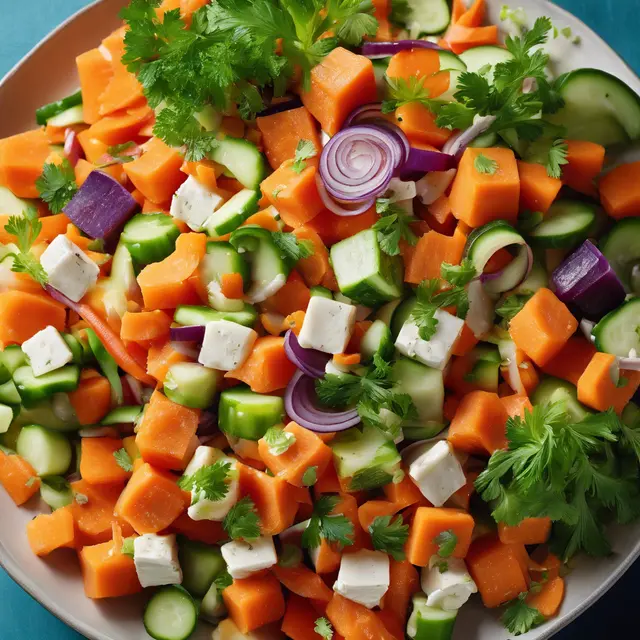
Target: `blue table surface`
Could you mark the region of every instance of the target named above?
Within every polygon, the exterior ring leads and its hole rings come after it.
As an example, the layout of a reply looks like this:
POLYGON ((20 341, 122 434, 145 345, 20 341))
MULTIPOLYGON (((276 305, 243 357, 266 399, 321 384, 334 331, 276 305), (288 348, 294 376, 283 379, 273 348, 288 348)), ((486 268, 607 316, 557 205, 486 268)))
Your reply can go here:
MULTIPOLYGON (((10 2, 2 0, 0 27, 0 78, 46 34, 69 15, 87 4, 88 0, 33 0, 26 2, 10 2)), ((0 568, 0 639, 8 640, 82 640, 80 636, 50 614, 19 587, 0 568)), ((640 73, 640 47, 637 31, 638 24, 636 0, 556 0, 559 4, 581 18, 611 44, 636 71, 640 73)), ((640 563, 637 563, 604 598, 564 631, 557 635, 558 640, 572 640, 609 637, 631 638, 634 634, 626 630, 630 620, 628 605, 638 602, 637 586, 640 581, 640 563)))

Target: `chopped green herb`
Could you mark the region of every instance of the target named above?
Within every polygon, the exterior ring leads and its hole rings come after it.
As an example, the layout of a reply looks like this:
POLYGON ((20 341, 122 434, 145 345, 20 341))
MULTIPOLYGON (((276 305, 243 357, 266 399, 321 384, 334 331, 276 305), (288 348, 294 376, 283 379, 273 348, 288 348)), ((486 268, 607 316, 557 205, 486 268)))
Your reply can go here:
POLYGON ((449 558, 454 552, 458 543, 458 538, 453 530, 449 529, 441 532, 433 540, 434 544, 438 545, 438 555, 442 558, 449 558))
POLYGON ((301 139, 298 143, 295 154, 294 162, 291 168, 295 173, 301 174, 306 169, 307 165, 306 160, 315 157, 317 154, 317 150, 313 141, 301 139))
POLYGON ((38 217, 38 211, 33 207, 28 207, 21 216, 11 216, 4 228, 7 233, 16 236, 19 251, 10 254, 13 258, 12 271, 18 273, 26 273, 35 281, 43 286, 47 284, 47 274, 35 256, 31 253, 31 249, 42 229, 42 224, 38 217))
POLYGON ((125 448, 121 448, 113 453, 113 455, 119 467, 123 469, 126 472, 131 472, 133 468, 133 464, 131 458, 125 448))
POLYGON ((260 537, 260 520, 255 508, 254 502, 248 497, 244 497, 234 505, 225 517, 223 521, 223 527, 232 539, 242 539, 248 541, 254 540, 260 537))
POLYGON ((48 204, 51 212, 55 214, 60 213, 76 194, 78 190, 76 182, 74 169, 68 160, 64 159, 61 164, 57 164, 49 163, 44 165, 42 174, 36 181, 36 187, 42 200, 48 204))
POLYGON ((529 606, 526 601, 528 593, 524 592, 509 604, 501 618, 503 625, 512 633, 516 636, 526 633, 535 627, 543 623, 545 619, 538 609, 529 606))
POLYGON ((495 175, 499 167, 498 163, 494 160, 481 153, 474 159, 474 167, 478 173, 491 175, 495 175))
POLYGON ((411 246, 415 246, 417 242, 417 237, 410 227, 412 223, 417 221, 417 219, 407 214, 406 210, 401 206, 392 202, 388 199, 378 199, 376 202, 376 212, 382 217, 373 225, 372 229, 376 231, 381 250, 388 255, 393 256, 399 255, 401 250, 400 246, 400 242, 404 240, 411 246))
POLYGON ((302 546, 307 549, 312 549, 318 547, 323 539, 329 542, 336 542, 343 546, 348 546, 353 544, 354 527, 352 522, 343 514, 330 515, 340 501, 339 496, 322 495, 315 503, 312 517, 302 536, 302 546))
POLYGON ((369 531, 374 549, 382 551, 392 556, 395 560, 400 561, 405 560, 404 546, 408 538, 409 532, 409 526, 404 524, 402 516, 398 515, 392 522, 392 516, 379 516, 375 518, 369 527, 369 531))
POLYGON ((229 490, 228 479, 231 468, 231 463, 222 460, 218 460, 213 464, 199 468, 194 474, 180 478, 178 483, 181 488, 186 491, 190 491, 192 495, 192 504, 196 504, 201 500, 219 501, 225 498, 229 490))
POLYGON ((302 477, 302 482, 305 487, 309 487, 315 485, 317 481, 317 466, 311 466, 305 471, 302 477))
POLYGON ((268 429, 264 435, 264 439, 269 448, 270 455, 279 456, 285 453, 296 441, 295 435, 286 431, 281 426, 273 426, 268 429))
POLYGON ((325 640, 332 640, 334 633, 333 628, 331 624, 328 619, 324 617, 319 617, 315 622, 314 631, 325 640))

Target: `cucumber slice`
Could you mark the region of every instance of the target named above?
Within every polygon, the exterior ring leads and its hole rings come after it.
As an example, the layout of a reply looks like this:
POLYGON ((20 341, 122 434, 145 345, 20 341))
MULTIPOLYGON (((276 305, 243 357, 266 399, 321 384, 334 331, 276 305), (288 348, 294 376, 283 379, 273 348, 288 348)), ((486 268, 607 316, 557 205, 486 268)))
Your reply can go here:
POLYGON ((403 263, 399 256, 391 257, 383 253, 380 248, 376 231, 371 229, 361 232, 334 245, 331 249, 331 260, 341 293, 355 301, 366 306, 375 306, 401 297, 403 292, 403 263))
POLYGON ((498 134, 491 132, 486 133, 482 134, 472 141, 469 146, 473 148, 489 148, 494 147, 498 145, 498 134))
POLYGON ((143 411, 143 407, 139 406, 125 406, 121 407, 118 407, 109 412, 102 420, 101 424, 107 426, 121 424, 135 424, 138 418, 143 411))
POLYGON ((527 278, 523 282, 510 292, 510 294, 527 293, 534 293, 542 288, 547 288, 549 285, 548 275, 544 267, 538 262, 534 260, 531 272, 527 278))
POLYGON ((628 292, 640 295, 640 218, 627 218, 616 223, 609 233, 600 243, 600 249, 622 282, 628 292))
POLYGON ((593 329, 592 335, 595 339, 596 348, 600 351, 622 357, 640 357, 640 298, 633 298, 605 316, 593 329))
POLYGON ((317 296, 322 297, 328 299, 333 299, 333 293, 328 289, 324 287, 320 286, 315 286, 310 289, 310 297, 317 296))
POLYGON ((377 312, 375 317, 385 323, 388 327, 392 328, 392 320, 395 313, 403 301, 399 299, 398 300, 394 300, 382 306, 377 312))
POLYGON ((50 119, 62 113, 71 108, 82 104, 82 91, 78 91, 58 101, 50 103, 41 107, 36 110, 36 121, 38 125, 46 125, 50 119))
POLYGON ((411 396, 418 413, 418 419, 404 421, 403 427, 424 427, 428 429, 429 437, 435 437, 444 427, 443 407, 445 393, 443 375, 442 371, 434 369, 423 364, 409 359, 400 358, 393 365, 392 375, 395 385, 394 389, 399 393, 405 393, 411 396))
POLYGON ((84 123, 83 104, 78 104, 80 105, 73 106, 50 118, 47 122, 48 126, 63 128, 64 127, 69 127, 72 125, 84 123))
POLYGON ((430 35, 442 33, 447 29, 451 20, 451 12, 447 0, 406 0, 403 6, 403 20, 412 37, 418 38, 423 35, 430 35))
POLYGON ((54 511, 69 505, 73 502, 74 497, 73 492, 68 482, 62 476, 49 476, 42 480, 40 488, 40 494, 45 503, 54 511))
POLYGON ((530 232, 531 239, 539 246, 544 248, 565 249, 570 249, 580 244, 587 239, 596 220, 596 207, 585 202, 569 200, 561 200, 555 202, 551 207, 541 223, 530 232))
POLYGON ((576 387, 569 382, 555 378, 551 377, 545 379, 540 383, 531 396, 531 400, 534 405, 545 405, 549 404, 562 403, 565 410, 573 421, 578 422, 584 419, 592 413, 583 405, 578 400, 576 387))
POLYGON ((144 625, 147 632, 155 640, 186 640, 195 630, 198 618, 198 606, 187 590, 179 586, 175 585, 161 588, 151 599, 146 606, 144 614, 144 625))
POLYGON ((442 609, 427 606, 427 597, 424 593, 420 593, 413 596, 413 608, 412 613, 407 623, 407 636, 412 640, 451 640, 458 611, 446 611, 442 609))
POLYGON ((176 241, 180 233, 172 218, 160 213, 154 214, 137 214, 126 223, 121 235, 121 241, 128 250, 131 256, 139 266, 162 261, 174 252, 176 241))
POLYGON ((485 346, 481 345, 474 348, 469 354, 470 360, 474 363, 470 371, 465 377, 466 381, 475 385, 482 390, 490 392, 497 392, 499 381, 499 371, 502 359, 498 350, 491 346, 485 346))
POLYGON ((234 388, 223 391, 220 396, 219 411, 219 427, 221 431, 239 438, 256 441, 263 437, 267 430, 274 425, 282 423, 284 419, 284 402, 281 397, 258 394, 246 388, 234 388))
POLYGON ((213 583, 203 598, 200 607, 200 617, 214 624, 227 615, 227 610, 221 595, 220 591, 215 583, 213 583))
POLYGON ((6 366, 0 360, 0 383, 3 384, 11 380, 12 374, 6 366))
POLYGON ((238 273, 242 276, 244 282, 248 282, 250 277, 249 267, 245 261, 231 244, 226 242, 209 242, 207 245, 207 251, 200 267, 206 284, 213 281, 219 282, 223 274, 238 273))
POLYGON ((8 432, 11 426, 14 416, 14 412, 12 407, 4 404, 0 404, 0 435, 8 432))
POLYGON ((208 368, 196 363, 177 363, 170 367, 164 382, 164 392, 168 399, 176 403, 190 408, 203 409, 208 408, 213 404, 220 380, 220 372, 208 368))
POLYGON ((121 405, 123 402, 123 389, 121 380, 119 374, 118 366, 115 360, 104 346, 93 329, 86 329, 86 333, 90 347, 97 361, 100 368, 111 385, 112 395, 116 404, 121 405))
POLYGON ((8 370, 11 375, 20 367, 28 364, 26 356, 19 345, 9 345, 0 354, 0 361, 8 370))
POLYGON ((390 328, 381 320, 375 320, 363 337, 361 342, 360 349, 362 355, 365 362, 372 360, 375 354, 379 354, 383 359, 388 360, 393 356, 394 350, 394 344, 390 328))
POLYGON ((30 366, 26 365, 19 368, 14 372, 13 379, 24 405, 28 407, 58 392, 68 392, 76 389, 79 382, 80 368, 76 365, 68 365, 56 370, 38 377, 34 375, 30 366))
POLYGON ((85 357, 84 356, 85 351, 83 346, 79 339, 72 335, 63 332, 62 337, 67 345, 71 351, 73 356, 72 363, 81 366, 83 365, 85 357))
POLYGON ((475 230, 470 234, 465 250, 467 258, 471 260, 478 274, 483 273, 487 264, 492 256, 501 249, 509 247, 516 247, 517 252, 513 260, 503 271, 501 276, 485 283, 485 290, 489 293, 496 294, 511 290, 521 282, 527 272, 529 265, 529 250, 524 239, 512 226, 502 220, 496 220, 475 230))
POLYGON ((14 425, 21 427, 26 425, 37 424, 54 431, 67 432, 77 431, 80 427, 77 418, 73 417, 69 420, 65 420, 54 413, 51 399, 47 399, 39 402, 31 407, 22 407, 20 413, 14 421, 14 425))
POLYGON ((214 546, 181 538, 179 542, 179 559, 183 574, 183 586, 193 597, 204 597, 215 579, 226 567, 219 548, 214 546))
POLYGON ((417 299, 414 297, 410 297, 401 302, 393 314, 390 328, 392 332, 392 336, 395 342, 404 324, 410 319, 414 309, 417 304, 417 299))
POLYGON ((372 62, 376 84, 378 91, 378 95, 382 100, 387 96, 387 87, 386 74, 391 57, 387 57, 385 58, 373 59, 372 62))
POLYGON ((211 215, 205 224, 205 228, 208 235, 214 238, 218 238, 235 230, 252 215, 257 212, 259 208, 258 203, 260 199, 260 191, 249 189, 244 189, 232 197, 221 207, 211 215))
POLYGON ((457 55, 452 52, 446 50, 437 51, 440 59, 440 70, 447 70, 468 71, 467 66, 462 57, 457 55))
POLYGON ((495 65, 505 62, 513 58, 513 54, 506 49, 497 46, 487 45, 472 48, 460 54, 460 58, 466 66, 467 70, 472 73, 476 73, 482 69, 487 68, 485 75, 491 84, 493 82, 494 70, 495 65))
POLYGON ((8 188, 0 185, 0 210, 3 214, 11 216, 22 216, 25 210, 34 205, 31 201, 19 198, 12 193, 8 188))
POLYGON ((243 139, 228 137, 218 143, 211 155, 212 160, 224 166, 247 189, 257 189, 266 176, 267 165, 264 156, 253 143, 243 139))
POLYGON ((9 380, 0 386, 0 403, 11 405, 21 405, 21 398, 13 380, 9 380))
POLYGON ((250 328, 254 326, 258 317, 258 313, 252 305, 245 304, 243 311, 231 312, 226 312, 216 311, 207 307, 193 306, 179 306, 176 310, 174 321, 178 324, 184 326, 202 325, 203 326, 210 322, 221 320, 225 320, 237 323, 250 328))
POLYGON ((63 475, 68 471, 72 457, 72 448, 68 439, 61 433, 49 430, 39 425, 28 425, 21 430, 17 440, 17 453, 29 462, 39 476, 63 475))
POLYGON ((565 103, 564 107, 548 118, 554 123, 565 127, 567 139, 586 140, 606 146, 640 139, 640 97, 625 83, 609 73, 594 69, 586 68, 573 71, 558 78, 556 88, 565 103))

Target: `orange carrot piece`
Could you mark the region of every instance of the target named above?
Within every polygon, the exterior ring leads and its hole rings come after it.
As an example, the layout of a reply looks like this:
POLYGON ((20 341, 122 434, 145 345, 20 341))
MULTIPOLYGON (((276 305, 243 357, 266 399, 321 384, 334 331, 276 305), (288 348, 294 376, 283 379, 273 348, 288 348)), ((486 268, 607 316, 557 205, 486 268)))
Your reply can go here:
POLYGON ((293 593, 287 599, 286 609, 281 626, 281 631, 289 638, 293 640, 308 640, 318 635, 315 632, 316 621, 319 616, 318 612, 313 607, 308 600, 293 593))
POLYGON ((471 6, 461 15, 455 20, 455 24, 457 24, 468 27, 477 27, 481 26, 484 20, 486 12, 486 0, 474 0, 471 6))
POLYGON ((300 275, 297 271, 292 271, 286 283, 277 293, 266 300, 263 304, 264 310, 287 316, 300 311, 305 312, 308 306, 310 299, 310 290, 300 275))
POLYGON ((495 608, 515 598, 521 593, 527 591, 529 578, 527 572, 528 557, 523 544, 503 544, 496 535, 491 534, 477 539, 472 543, 466 558, 466 563, 469 571, 477 586, 484 605, 489 608, 495 608))
POLYGON ((501 542, 505 544, 521 544, 526 545, 543 544, 547 542, 551 531, 551 519, 547 517, 541 517, 537 518, 526 518, 516 526, 509 526, 501 522, 498 523, 498 535, 501 542))
POLYGON ((272 212, 274 211, 273 207, 268 207, 268 208, 257 213, 249 217, 241 226, 259 226, 270 231, 275 232, 280 230, 280 225, 272 212))
POLYGON ((40 481, 33 467, 23 458, 17 455, 9 455, 0 450, 0 483, 4 488, 16 505, 20 506, 28 501, 40 489, 40 481))
POLYGON ((42 514, 27 523, 27 538, 32 551, 36 556, 45 556, 60 548, 75 548, 75 527, 72 512, 68 506, 57 510, 50 514, 42 514))
POLYGON ((383 500, 369 500, 358 507, 358 520, 363 530, 368 532, 370 526, 377 517, 392 516, 400 510, 398 504, 383 500))
POLYGON ((615 168, 601 179, 599 184, 600 198, 603 206, 608 215, 617 220, 628 217, 637 216, 640 212, 640 161, 621 165, 615 168))
POLYGON ((178 236, 175 251, 163 261, 147 265, 139 274, 137 280, 142 292, 145 306, 147 310, 166 309, 173 309, 182 304, 189 304, 194 302, 195 292, 189 287, 185 287, 186 280, 196 271, 206 251, 206 236, 198 233, 189 233, 178 236))
POLYGON ((230 273, 228 274, 223 274, 221 278, 221 291, 224 296, 230 299, 242 299, 244 294, 243 288, 244 286, 244 282, 241 274, 237 273, 230 273))
POLYGON ((149 350, 147 364, 147 374, 152 377, 153 383, 155 386, 155 381, 164 382, 169 369, 174 364, 193 361, 188 356, 174 349, 171 342, 167 342, 162 345, 152 345, 149 350))
POLYGON ((429 96, 435 98, 446 92, 449 88, 451 74, 447 71, 440 71, 440 60, 437 50, 417 48, 400 52, 391 57, 387 71, 387 77, 395 79, 402 79, 408 82, 414 78, 429 92, 429 96))
MULTIPOLYGON (((436 116, 422 104, 415 102, 411 102, 396 109, 395 122, 403 131, 414 146, 418 146, 421 144, 432 145, 437 148, 441 148, 444 144, 452 135, 452 131, 445 128, 441 128, 436 125, 436 116)), ((448 89, 448 76, 447 79, 447 87, 448 89)))
POLYGON ((134 561, 130 556, 115 552, 114 543, 111 541, 93 546, 85 546, 80 552, 79 557, 83 576, 85 593, 88 598, 99 599, 128 596, 140 592, 142 588, 138 579, 134 561))
POLYGON ((496 45, 498 42, 498 27, 495 25, 480 27, 468 27, 461 24, 452 24, 447 31, 443 40, 443 44, 452 51, 457 54, 462 53, 468 49, 484 45, 496 45))
POLYGON ((412 596, 420 590, 420 583, 418 571, 408 560, 398 561, 390 558, 390 585, 388 590, 384 597, 382 605, 383 611, 388 611, 394 614, 398 621, 404 626, 408 615, 409 606, 412 596))
POLYGON ((503 219, 515 224, 519 210, 520 190, 520 182, 516 160, 512 150, 501 148, 488 148, 484 149, 468 148, 462 158, 450 194, 450 203, 454 216, 474 228, 482 226, 494 220, 503 219), (481 155, 497 163, 497 170, 492 174, 479 172, 475 167, 475 161, 481 155))
POLYGON ((452 352, 454 356, 465 356, 478 344, 479 340, 465 322, 464 327, 453 348, 452 352))
POLYGON ((451 505, 469 512, 470 500, 475 491, 475 481, 479 475, 479 473, 474 471, 465 471, 466 481, 465 485, 457 491, 450 497, 449 501, 451 505))
POLYGON ((100 119, 100 97, 104 92, 113 75, 113 69, 110 61, 105 58, 97 47, 77 56, 76 62, 82 95, 83 119, 87 124, 92 125, 100 119))
POLYGON ((3 348, 9 344, 21 344, 43 329, 50 325, 55 327, 59 331, 64 331, 66 319, 66 314, 62 305, 45 296, 22 291, 9 291, 0 292, 0 343, 3 348))
POLYGON ((79 421, 81 425, 91 425, 96 424, 110 411, 112 398, 111 391, 111 387, 107 379, 94 371, 86 370, 82 372, 79 385, 77 389, 69 393, 69 399, 79 421))
POLYGON ((118 438, 102 437, 98 438, 81 438, 81 456, 80 471, 82 478, 92 485, 113 484, 123 483, 130 477, 131 473, 124 470, 118 463, 114 454, 123 448, 122 440, 118 438))
POLYGON ((335 592, 327 608, 327 616, 337 632, 349 640, 397 640, 397 638, 387 630, 383 622, 374 611, 368 609, 362 605, 345 598, 335 592))
POLYGON ((323 130, 330 135, 335 135, 341 128, 348 115, 359 106, 376 101, 377 97, 376 81, 371 61, 364 57, 355 54, 339 46, 323 59, 311 72, 311 89, 301 95, 303 103, 310 112, 320 123, 323 130))
POLYGON ((597 352, 577 382, 578 400, 590 407, 599 411, 605 411, 611 407, 620 415, 640 386, 640 372, 632 371, 620 372, 620 376, 624 376, 628 382, 623 386, 619 387, 615 384, 612 376, 616 361, 616 357, 610 354, 597 352))
POLYGON ((507 444, 506 435, 506 429, 507 413, 497 394, 484 391, 473 391, 463 398, 450 425, 448 440, 455 449, 473 454, 490 455, 496 450, 506 448, 507 444))
POLYGON ((257 118, 256 123, 261 133, 266 156, 274 170, 281 166, 283 162, 294 158, 299 143, 304 139, 314 144, 317 155, 322 151, 316 122, 305 106, 267 116, 257 118))
POLYGON ((303 226, 294 230, 294 234, 299 241, 309 241, 313 246, 313 254, 307 258, 303 258, 297 263, 296 267, 304 279, 305 283, 310 287, 321 285, 330 268, 328 251, 323 242, 319 234, 312 228, 308 226, 303 226))
POLYGON ((594 198, 598 196, 598 192, 595 182, 603 167, 606 153, 605 148, 598 144, 587 141, 567 140, 567 158, 568 164, 562 167, 563 171, 562 178, 564 184, 574 190, 594 198))
POLYGON ((410 478, 406 473, 403 479, 400 483, 389 483, 382 488, 385 496, 389 501, 398 506, 399 510, 403 509, 414 504, 421 503, 426 500, 418 488, 410 478))
POLYGON ((200 542, 211 545, 215 545, 228 538, 228 535, 224 529, 221 522, 216 522, 207 520, 195 521, 190 518, 187 513, 182 513, 170 526, 170 531, 177 534, 182 535, 190 540, 200 542))
POLYGON ((39 198, 39 193, 35 185, 35 181, 41 174, 45 163, 50 153, 49 141, 43 128, 22 133, 0 140, 0 184, 6 187, 15 195, 21 198, 39 198))
POLYGON ((142 106, 138 106, 114 113, 100 119, 87 130, 86 135, 89 138, 96 138, 109 146, 112 145, 122 144, 135 138, 140 130, 144 125, 153 115, 153 111, 146 105, 142 106))
POLYGON ((308 226, 315 230, 326 245, 329 246, 369 228, 377 221, 378 217, 374 206, 359 216, 347 217, 339 216, 327 210, 322 211, 308 223, 308 226))
POLYGON ((332 592, 319 575, 314 572, 301 563, 294 567, 282 567, 277 565, 272 568, 273 573, 278 579, 288 590, 301 597, 328 603, 331 600, 332 592))
POLYGON ((430 231, 421 237, 416 245, 415 252, 405 271, 405 281, 412 284, 418 284, 425 279, 439 278, 441 274, 441 266, 443 262, 456 265, 461 262, 467 237, 463 232, 457 229, 452 237, 442 235, 434 231, 430 231))
POLYGON ((541 369, 548 375, 563 379, 577 385, 578 381, 591 361, 596 352, 595 346, 584 338, 579 336, 574 336, 569 339, 556 356, 546 363, 541 369))
POLYGON ((168 399, 159 391, 155 391, 152 396, 139 426, 136 438, 136 443, 143 459, 153 465, 163 469, 183 470, 186 466, 193 451, 193 442, 198 427, 200 411, 177 404, 168 399))
POLYGON ((579 325, 566 306, 548 289, 542 288, 530 299, 519 313, 511 320, 509 331, 512 338, 516 345, 539 366, 543 366, 554 358, 566 344, 579 325))
POLYGON ((538 212, 546 213, 556 198, 562 186, 562 181, 557 178, 550 177, 547 172, 547 169, 541 164, 517 161, 520 183, 520 206, 521 210, 528 210, 538 212))
MULTIPOLYGON (((62 213, 55 215, 47 216, 39 218, 42 228, 35 241, 36 244, 46 242, 50 242, 56 237, 61 234, 66 234, 67 226, 70 222, 66 215, 62 213)), ((4 244, 13 243, 17 240, 15 236, 6 232, 4 228, 8 222, 10 216, 0 215, 0 241, 4 244)))
POLYGON ((172 320, 171 316, 160 310, 133 313, 127 312, 123 315, 120 333, 121 339, 134 342, 143 342, 162 339, 163 340, 168 339, 172 320))
POLYGON ((358 365, 361 361, 361 355, 358 353, 348 354, 344 353, 342 354, 335 354, 333 357, 334 362, 339 365, 346 366, 358 365))
POLYGON ((527 598, 526 601, 529 606, 536 609, 547 619, 556 616, 564 599, 565 587, 565 582, 563 578, 559 577, 554 577, 545 582, 537 593, 530 594, 527 598))
POLYGON ((178 487, 175 477, 168 473, 156 469, 146 462, 132 476, 119 498, 115 508, 115 513, 129 523, 138 534, 156 533, 169 527, 187 508, 190 502, 190 495, 178 487))
POLYGON ((519 417, 524 419, 526 411, 531 412, 533 411, 533 407, 529 399, 526 395, 521 395, 516 394, 507 396, 499 398, 509 417, 519 417))

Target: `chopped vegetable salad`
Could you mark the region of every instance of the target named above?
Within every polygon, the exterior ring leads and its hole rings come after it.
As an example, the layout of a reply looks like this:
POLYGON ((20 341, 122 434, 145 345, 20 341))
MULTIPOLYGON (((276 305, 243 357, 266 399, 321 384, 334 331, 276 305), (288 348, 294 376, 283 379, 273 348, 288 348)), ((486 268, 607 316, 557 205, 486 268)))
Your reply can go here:
POLYGON ((133 0, 121 13, 124 25, 77 59, 80 91, 36 111, 37 128, 0 141, 0 482, 17 506, 39 498, 46 509, 26 526, 28 542, 38 557, 66 547, 76 550, 88 599, 119 598, 150 590, 142 620, 155 640, 186 640, 200 624, 213 625, 213 639, 451 640, 458 613, 472 597, 495 611, 512 636, 525 633, 559 613, 565 590, 566 563, 578 554, 612 554, 607 523, 629 523, 640 515, 640 162, 627 162, 616 151, 640 138, 640 99, 625 83, 597 69, 578 69, 557 78, 549 72, 549 43, 581 46, 569 29, 505 6, 499 25, 486 23, 484 0, 364 0, 133 0))

